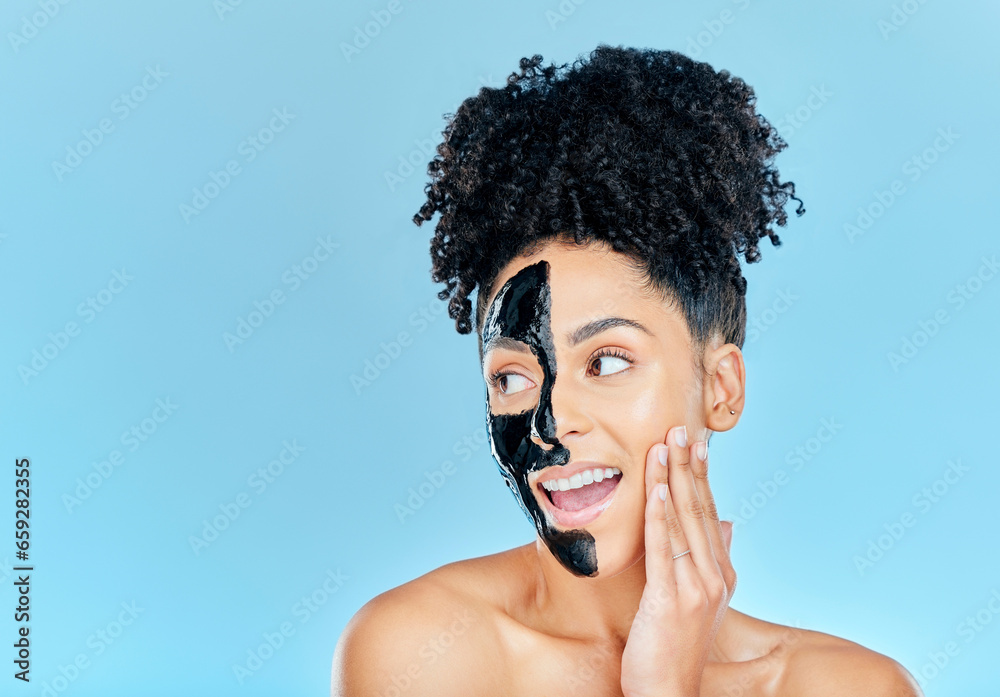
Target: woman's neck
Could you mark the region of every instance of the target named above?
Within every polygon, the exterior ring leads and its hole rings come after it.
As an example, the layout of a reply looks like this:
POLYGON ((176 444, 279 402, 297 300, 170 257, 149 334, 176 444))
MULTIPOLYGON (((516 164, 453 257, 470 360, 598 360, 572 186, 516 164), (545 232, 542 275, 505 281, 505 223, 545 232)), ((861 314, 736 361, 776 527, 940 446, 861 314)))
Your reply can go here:
POLYGON ((540 539, 536 538, 532 556, 535 569, 535 603, 540 617, 544 617, 547 628, 569 637, 607 642, 613 645, 624 645, 638 608, 645 584, 645 570, 644 559, 639 560, 629 568, 612 577, 581 577, 572 574, 556 559, 540 539))

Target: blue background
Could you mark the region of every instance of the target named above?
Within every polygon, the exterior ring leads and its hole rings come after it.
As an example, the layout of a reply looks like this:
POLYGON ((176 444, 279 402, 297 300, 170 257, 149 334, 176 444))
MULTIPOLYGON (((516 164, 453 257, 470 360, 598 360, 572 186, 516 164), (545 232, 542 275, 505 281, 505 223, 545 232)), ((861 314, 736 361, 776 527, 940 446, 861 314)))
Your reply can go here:
POLYGON ((714 487, 724 518, 745 517, 735 530, 732 556, 741 581, 732 607, 763 619, 836 634, 892 656, 920 677, 928 695, 996 695, 1000 583, 995 512, 1000 282, 984 263, 1000 254, 995 212, 1000 7, 988 2, 846 2, 829 5, 746 0, 703 3, 607 2, 297 2, 33 2, 10 0, 0 14, 1 160, 0 280, 4 301, 0 380, 6 512, 0 516, 2 693, 80 695, 300 695, 328 693, 333 646, 350 616, 369 598, 450 561, 497 552, 532 540, 533 530, 504 487, 485 442, 482 384, 474 336, 457 334, 429 278, 431 224, 418 228, 409 220, 423 201, 426 162, 449 113, 483 84, 499 86, 525 54, 565 63, 603 43, 680 50, 745 79, 790 146, 776 160, 784 179, 793 180, 809 212, 780 229, 782 247, 762 246, 763 261, 746 269, 751 333, 745 347, 749 396, 740 426, 713 439, 714 487), (14 458, 31 458, 31 684, 11 677, 14 458), (233 670, 285 623, 291 630, 279 649, 240 680, 233 670), (430 471, 452 471, 411 516, 399 512, 430 471), (202 546, 191 541, 234 505, 240 514, 202 546), (270 481, 249 478, 281 455, 286 441, 303 449, 272 468, 270 481), (211 182, 232 160, 240 172, 216 190, 211 182), (941 669, 931 661, 950 641, 958 648, 941 669), (285 301, 254 316, 275 289, 285 301), (961 624, 978 612, 987 622, 976 632, 961 624), (909 512, 899 539, 883 536, 909 512), (967 470, 946 484, 949 461, 967 470), (889 206, 878 204, 897 179, 897 194, 889 206), (810 458, 795 469, 796 447, 810 458), (83 653, 87 668, 67 668, 83 653), (97 631, 121 634, 104 644, 97 631), (118 450, 119 466, 101 466, 118 450))

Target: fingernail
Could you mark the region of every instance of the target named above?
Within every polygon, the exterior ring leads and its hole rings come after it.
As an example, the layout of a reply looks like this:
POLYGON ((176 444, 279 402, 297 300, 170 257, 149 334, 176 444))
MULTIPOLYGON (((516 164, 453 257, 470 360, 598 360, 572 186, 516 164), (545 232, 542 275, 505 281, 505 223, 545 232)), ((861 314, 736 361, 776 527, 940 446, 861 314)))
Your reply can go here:
POLYGON ((704 440, 696 444, 696 452, 698 456, 702 461, 706 460, 707 456, 707 444, 704 440))
POLYGON ((686 426, 683 426, 675 431, 675 441, 678 446, 683 447, 687 447, 687 439, 686 426))
POLYGON ((661 465, 665 466, 667 465, 668 451, 668 447, 664 446, 659 449, 658 458, 661 465))
POLYGON ((658 487, 658 495, 661 501, 665 501, 667 494, 667 484, 660 484, 658 487))

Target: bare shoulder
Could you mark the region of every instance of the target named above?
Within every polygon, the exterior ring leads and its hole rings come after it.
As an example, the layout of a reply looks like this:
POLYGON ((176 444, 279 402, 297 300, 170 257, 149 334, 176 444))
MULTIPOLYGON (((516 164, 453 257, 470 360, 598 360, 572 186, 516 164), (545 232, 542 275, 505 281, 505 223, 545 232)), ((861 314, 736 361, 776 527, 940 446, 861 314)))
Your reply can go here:
POLYGON ((783 656, 775 693, 776 697, 846 697, 861 694, 871 697, 923 697, 923 693, 910 673, 895 660, 851 641, 816 631, 792 628, 787 628, 786 639, 781 648, 783 656))
POLYGON ((490 585, 483 582, 490 569, 501 563, 501 554, 446 565, 374 598, 362 607, 350 620, 339 640, 334 654, 331 693, 334 697, 348 697, 405 693, 407 697, 463 695, 492 695, 500 685, 500 660, 487 667, 481 659, 485 655, 499 656, 502 646, 496 622, 497 608, 489 598, 490 585))

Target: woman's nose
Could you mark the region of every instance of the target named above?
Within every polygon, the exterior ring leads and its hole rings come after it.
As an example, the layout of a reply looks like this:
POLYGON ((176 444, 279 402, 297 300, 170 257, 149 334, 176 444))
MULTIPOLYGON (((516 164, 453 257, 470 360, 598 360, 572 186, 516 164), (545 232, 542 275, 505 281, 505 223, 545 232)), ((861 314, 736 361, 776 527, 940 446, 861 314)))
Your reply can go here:
POLYGON ((544 439, 539 431, 538 424, 541 408, 539 408, 532 414, 531 421, 530 437, 533 442, 540 447, 545 450, 555 447, 555 444, 549 442, 549 439, 544 439))
POLYGON ((548 450, 556 446, 555 439, 555 419, 552 418, 552 407, 550 401, 542 398, 541 402, 531 415, 531 441, 536 445, 544 450, 548 450))
POLYGON ((538 405, 532 415, 531 419, 530 438, 537 445, 546 450, 563 445, 561 441, 566 434, 586 432, 589 428, 589 421, 578 408, 580 395, 572 395, 572 385, 565 384, 559 385, 554 384, 542 389, 538 405))

